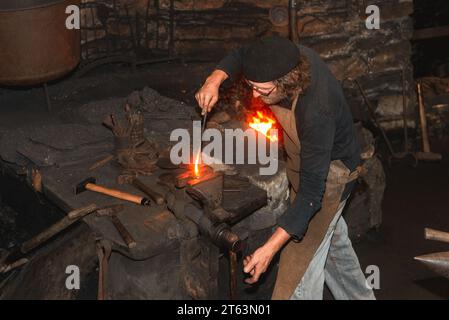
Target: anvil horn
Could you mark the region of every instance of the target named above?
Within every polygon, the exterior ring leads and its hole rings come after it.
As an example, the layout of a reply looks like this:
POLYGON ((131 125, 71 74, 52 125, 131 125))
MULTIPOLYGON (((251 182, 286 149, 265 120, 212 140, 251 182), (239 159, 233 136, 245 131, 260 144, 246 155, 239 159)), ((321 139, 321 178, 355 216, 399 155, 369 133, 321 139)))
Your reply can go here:
POLYGON ((447 252, 442 252, 429 254, 416 257, 414 259, 419 261, 421 262, 432 270, 438 274, 443 276, 449 279, 449 251, 447 252))

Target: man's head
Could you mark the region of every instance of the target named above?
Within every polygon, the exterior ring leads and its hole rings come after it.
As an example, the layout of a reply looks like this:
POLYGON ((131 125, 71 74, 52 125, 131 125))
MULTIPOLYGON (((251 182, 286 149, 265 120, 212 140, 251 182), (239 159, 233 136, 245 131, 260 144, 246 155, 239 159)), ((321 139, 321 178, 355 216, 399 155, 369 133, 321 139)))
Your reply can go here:
POLYGON ((308 64, 305 58, 301 55, 298 47, 288 39, 277 36, 273 36, 260 39, 245 47, 243 54, 243 74, 247 83, 252 89, 254 97, 259 97, 267 104, 276 104, 286 98, 291 99, 297 93, 303 92, 308 85, 310 80, 308 64))

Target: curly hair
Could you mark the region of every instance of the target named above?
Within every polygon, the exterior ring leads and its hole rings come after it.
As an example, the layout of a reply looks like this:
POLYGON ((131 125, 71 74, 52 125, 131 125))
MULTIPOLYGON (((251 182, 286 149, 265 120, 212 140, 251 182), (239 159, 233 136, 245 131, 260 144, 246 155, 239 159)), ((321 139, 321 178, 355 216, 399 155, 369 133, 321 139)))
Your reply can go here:
POLYGON ((303 95, 309 87, 311 78, 310 71, 310 64, 305 56, 301 55, 299 62, 291 71, 282 77, 278 79, 273 81, 279 90, 283 91, 289 99, 293 100, 296 94, 303 95))

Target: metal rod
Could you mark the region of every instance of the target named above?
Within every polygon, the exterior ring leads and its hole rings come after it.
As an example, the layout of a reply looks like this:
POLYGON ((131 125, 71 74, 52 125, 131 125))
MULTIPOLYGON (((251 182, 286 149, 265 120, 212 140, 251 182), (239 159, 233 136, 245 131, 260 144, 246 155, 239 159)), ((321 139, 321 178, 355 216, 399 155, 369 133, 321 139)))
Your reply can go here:
POLYGON ((174 0, 170 0, 169 17, 169 55, 171 58, 174 54, 174 19, 175 11, 174 4, 174 0))
POLYGON ((237 267, 238 269, 237 262, 237 253, 230 250, 229 252, 230 266, 230 300, 236 300, 237 298, 237 267))
POLYGON ((393 155, 394 157, 395 153, 389 139, 385 131, 380 125, 377 120, 374 114, 374 109, 366 95, 358 80, 356 79, 354 80, 358 87, 367 105, 369 112, 371 115, 371 117, 375 124, 379 129, 380 130, 383 137, 392 156, 393 155))
POLYGON ((299 44, 299 37, 297 27, 297 1, 295 0, 289 0, 289 18, 290 36, 290 40, 296 44, 299 44))
POLYGON ((402 79, 402 84, 403 104, 403 113, 404 133, 404 152, 408 154, 408 136, 407 117, 407 110, 406 91, 406 90, 405 69, 403 68, 401 73, 402 79))

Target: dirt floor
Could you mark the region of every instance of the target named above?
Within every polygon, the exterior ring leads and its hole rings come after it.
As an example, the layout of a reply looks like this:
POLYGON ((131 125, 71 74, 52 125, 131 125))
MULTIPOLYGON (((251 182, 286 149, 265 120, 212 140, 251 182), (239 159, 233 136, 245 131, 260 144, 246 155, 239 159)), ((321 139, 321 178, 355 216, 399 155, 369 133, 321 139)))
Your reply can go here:
MULTIPOLYGON (((379 299, 449 299, 449 279, 438 277, 412 258, 418 255, 449 250, 449 245, 423 239, 424 226, 449 231, 449 222, 447 205, 449 193, 449 140, 432 144, 437 150, 444 151, 445 157, 444 162, 437 164, 419 164, 417 169, 402 163, 386 169, 387 177, 387 188, 385 193, 383 223, 378 231, 372 231, 367 237, 354 245, 363 269, 370 265, 378 265, 380 272, 380 289, 375 292, 379 299)), ((112 66, 97 70, 81 79, 69 78, 49 85, 49 90, 52 100, 52 111, 48 113, 42 88, 16 90, 0 88, 0 132, 16 127, 36 124, 70 122, 70 110, 90 101, 113 97, 121 97, 147 86, 154 88, 164 95, 181 100, 193 105, 193 96, 213 64, 190 63, 184 64, 174 63, 141 67, 133 74, 128 67, 112 66)), ((5 222, 0 219, 0 230, 10 225, 14 215, 8 208, 5 222)), ((4 239, 8 245, 15 239, 4 239)), ((11 235, 22 234, 16 231, 11 235)))
POLYGON ((412 258, 424 254, 449 250, 449 244, 441 243, 424 239, 423 235, 424 227, 428 227, 449 232, 449 214, 448 207, 449 185, 449 139, 440 141, 435 141, 432 145, 435 151, 443 152, 443 162, 437 164, 421 163, 415 168, 405 164, 399 164, 390 168, 386 167, 387 185, 383 205, 383 222, 378 232, 372 232, 360 243, 355 244, 355 249, 358 254, 362 266, 377 265, 380 270, 380 290, 376 290, 376 296, 380 299, 449 299, 449 279, 437 276, 412 258))

